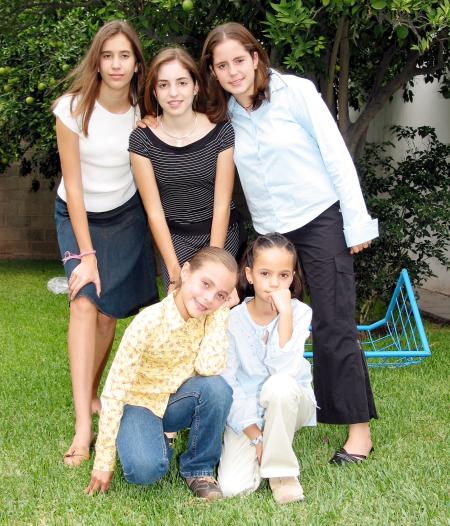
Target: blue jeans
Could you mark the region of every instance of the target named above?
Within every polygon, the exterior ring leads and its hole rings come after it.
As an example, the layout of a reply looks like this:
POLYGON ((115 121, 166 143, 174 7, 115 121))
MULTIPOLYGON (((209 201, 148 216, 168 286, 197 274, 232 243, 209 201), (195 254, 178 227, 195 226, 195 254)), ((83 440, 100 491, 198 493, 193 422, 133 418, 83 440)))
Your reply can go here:
POLYGON ((187 450, 180 455, 180 473, 183 478, 192 477, 211 476, 220 459, 222 440, 222 436, 232 400, 232 390, 221 376, 202 377, 196 376, 185 381, 175 393, 171 395, 163 419, 144 407, 129 405, 125 406, 117 438, 117 448, 125 478, 128 482, 136 484, 151 484, 162 478, 169 469, 172 451, 163 432, 174 432, 190 427, 187 450))

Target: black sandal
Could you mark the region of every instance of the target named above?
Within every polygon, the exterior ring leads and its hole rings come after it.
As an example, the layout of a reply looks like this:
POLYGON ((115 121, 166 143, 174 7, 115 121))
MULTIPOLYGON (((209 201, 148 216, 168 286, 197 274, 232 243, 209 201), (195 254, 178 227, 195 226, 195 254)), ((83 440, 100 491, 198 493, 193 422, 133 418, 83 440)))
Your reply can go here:
MULTIPOLYGON (((349 453, 343 448, 339 449, 329 461, 330 464, 340 465, 356 463, 359 464, 368 459, 368 455, 353 454, 349 453)), ((369 454, 374 451, 374 448, 372 447, 369 454)))

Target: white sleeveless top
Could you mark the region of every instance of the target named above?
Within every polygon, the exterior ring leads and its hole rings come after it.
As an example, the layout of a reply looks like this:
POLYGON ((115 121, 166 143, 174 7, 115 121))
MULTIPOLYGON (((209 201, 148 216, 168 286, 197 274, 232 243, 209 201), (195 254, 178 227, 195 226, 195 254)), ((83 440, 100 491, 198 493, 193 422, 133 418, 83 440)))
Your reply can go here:
MULTIPOLYGON (((136 191, 129 158, 128 147, 129 136, 140 116, 139 107, 131 107, 126 113, 118 114, 109 112, 96 101, 89 124, 88 137, 83 135, 81 123, 81 117, 74 118, 70 111, 71 95, 65 95, 58 102, 53 112, 61 121, 65 125, 79 136, 80 164, 85 207, 88 212, 103 212, 119 207, 130 199, 136 191)), ((67 196, 63 177, 56 193, 60 198, 67 202, 67 196)), ((77 104, 75 99, 73 106, 74 110, 77 104)))

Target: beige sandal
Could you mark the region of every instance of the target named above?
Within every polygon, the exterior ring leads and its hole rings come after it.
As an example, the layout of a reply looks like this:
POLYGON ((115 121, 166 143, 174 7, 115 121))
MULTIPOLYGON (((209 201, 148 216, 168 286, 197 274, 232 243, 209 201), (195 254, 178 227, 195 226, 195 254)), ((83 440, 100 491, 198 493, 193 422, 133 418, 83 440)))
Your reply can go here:
POLYGON ((82 447, 74 447, 70 448, 64 456, 63 459, 64 464, 69 467, 78 467, 84 462, 90 460, 90 453, 88 448, 82 447))

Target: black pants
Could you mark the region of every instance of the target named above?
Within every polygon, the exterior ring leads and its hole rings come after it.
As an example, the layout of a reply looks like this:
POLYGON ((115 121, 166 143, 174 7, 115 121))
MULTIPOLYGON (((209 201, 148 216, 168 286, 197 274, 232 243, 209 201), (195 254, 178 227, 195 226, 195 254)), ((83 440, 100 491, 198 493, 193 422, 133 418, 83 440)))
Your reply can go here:
POLYGON ((346 246, 343 231, 343 221, 337 202, 310 223, 294 231, 283 234, 296 246, 309 290, 313 312, 312 329, 314 356, 313 379, 318 408, 317 416, 319 423, 346 424, 367 422, 372 418, 377 418, 365 357, 360 347, 355 321, 355 288, 353 266, 353 257, 346 246))

